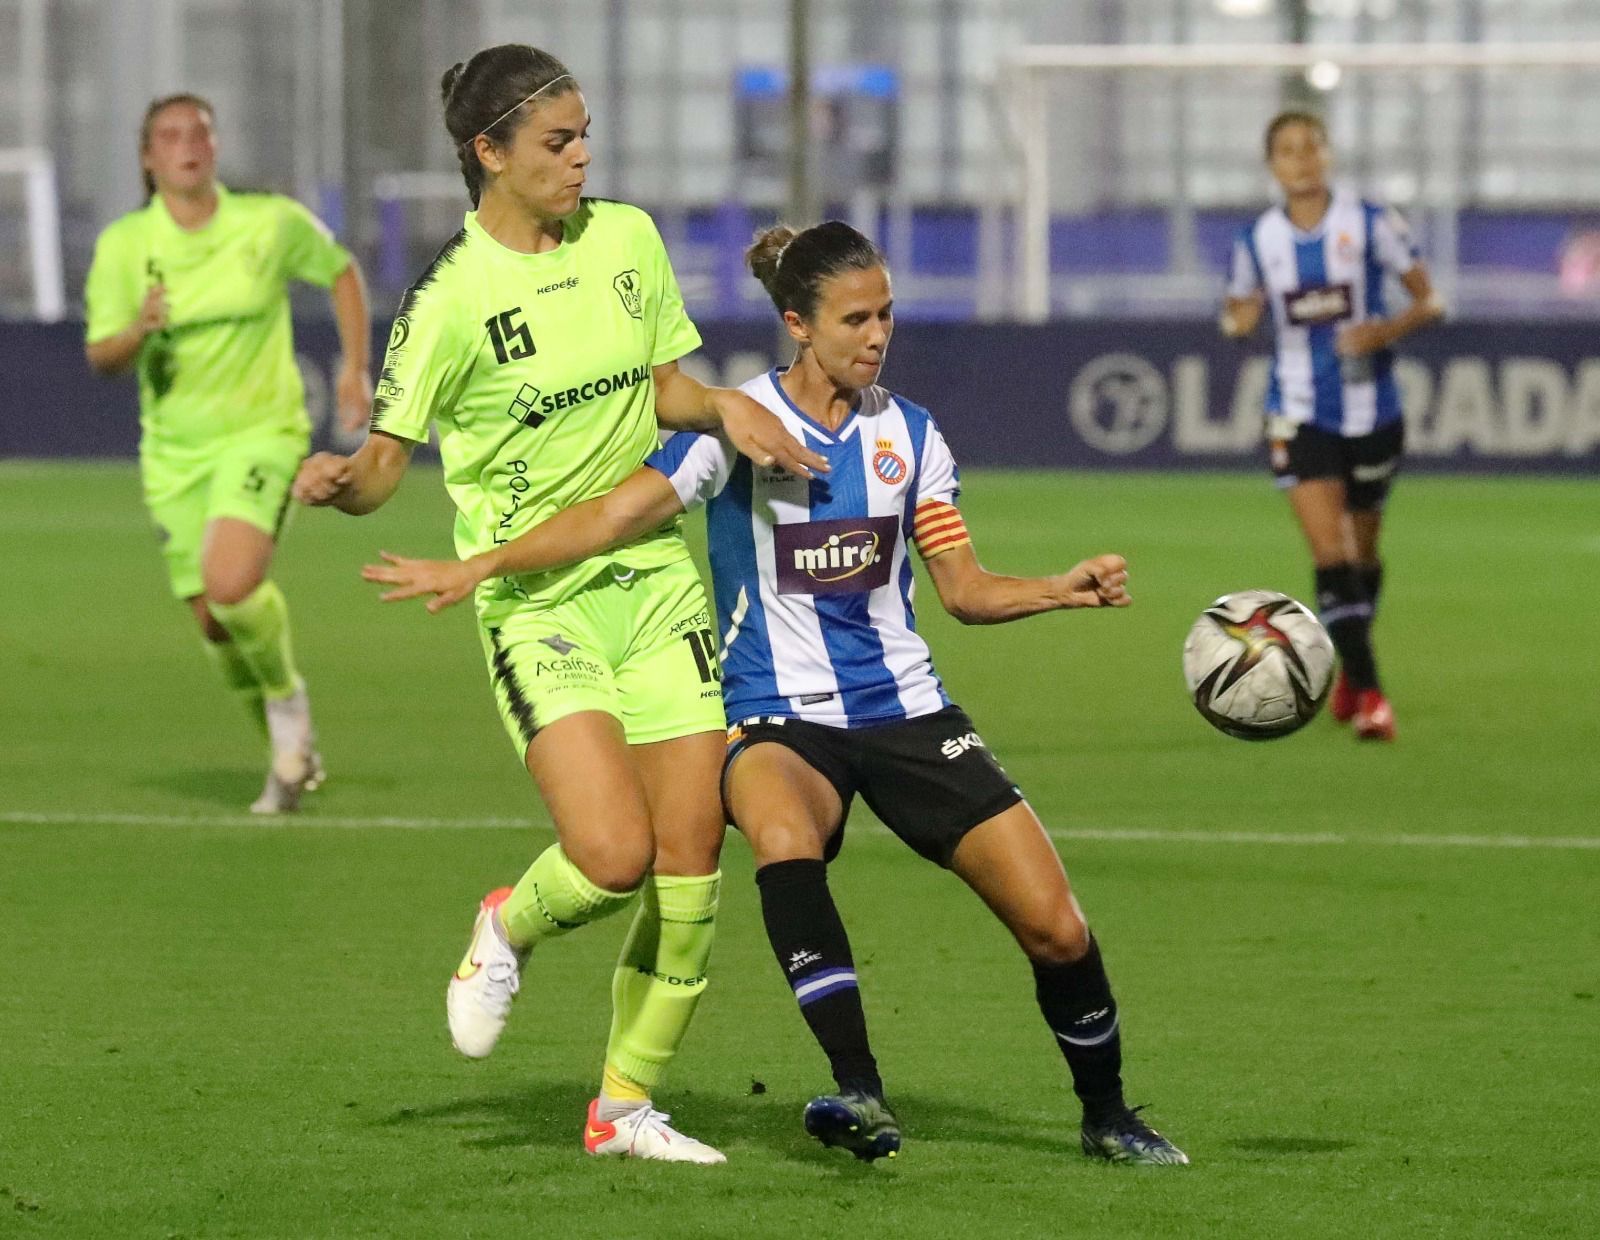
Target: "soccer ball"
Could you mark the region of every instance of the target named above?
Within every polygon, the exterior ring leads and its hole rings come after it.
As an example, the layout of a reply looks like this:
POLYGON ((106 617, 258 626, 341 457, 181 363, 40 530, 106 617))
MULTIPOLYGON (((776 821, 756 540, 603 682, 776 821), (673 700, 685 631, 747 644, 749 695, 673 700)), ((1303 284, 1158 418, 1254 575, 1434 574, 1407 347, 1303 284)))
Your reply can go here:
POLYGON ((1335 651, 1324 627, 1306 607, 1284 594, 1263 590, 1250 590, 1223 596, 1210 605, 1193 624, 1183 648, 1183 673, 1195 707, 1208 722, 1230 736, 1250 740, 1264 740, 1289 735, 1314 718, 1331 687, 1335 651))

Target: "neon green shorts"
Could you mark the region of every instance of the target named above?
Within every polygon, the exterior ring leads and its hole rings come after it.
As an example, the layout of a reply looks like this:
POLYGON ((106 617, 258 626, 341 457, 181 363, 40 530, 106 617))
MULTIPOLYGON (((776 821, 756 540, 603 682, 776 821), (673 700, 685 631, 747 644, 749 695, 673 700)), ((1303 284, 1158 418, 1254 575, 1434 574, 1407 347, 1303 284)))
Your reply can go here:
POLYGON ((629 744, 644 744, 725 728, 716 640, 701 580, 692 560, 685 559, 658 568, 635 571, 625 577, 608 567, 570 598, 551 606, 495 607, 489 619, 480 619, 480 634, 502 723, 521 757, 537 731, 570 714, 595 709, 619 719, 629 744))
POLYGON ((203 594, 201 558, 206 525, 223 517, 241 519, 276 537, 287 514, 291 484, 308 448, 308 438, 300 431, 275 430, 221 439, 202 456, 177 458, 149 453, 141 454, 141 473, 145 502, 160 541, 174 595, 181 599, 203 594))

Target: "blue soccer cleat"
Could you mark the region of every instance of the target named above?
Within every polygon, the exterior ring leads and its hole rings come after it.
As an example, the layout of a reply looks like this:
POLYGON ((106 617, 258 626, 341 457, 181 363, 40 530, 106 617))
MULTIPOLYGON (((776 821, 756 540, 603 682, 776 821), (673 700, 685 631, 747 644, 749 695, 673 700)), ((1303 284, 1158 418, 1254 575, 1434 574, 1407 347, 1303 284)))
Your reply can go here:
POLYGON ((860 1160, 869 1161, 882 1157, 895 1158, 901 1146, 901 1135, 898 1121, 882 1098, 854 1092, 821 1096, 808 1103, 804 1111, 804 1125, 807 1132, 826 1146, 846 1148, 860 1160))
POLYGON ((1139 1117, 1142 1107, 1123 1110, 1107 1119, 1092 1122, 1085 1117, 1081 1132, 1082 1147, 1085 1155, 1118 1164, 1143 1165, 1188 1165, 1188 1156, 1139 1117))

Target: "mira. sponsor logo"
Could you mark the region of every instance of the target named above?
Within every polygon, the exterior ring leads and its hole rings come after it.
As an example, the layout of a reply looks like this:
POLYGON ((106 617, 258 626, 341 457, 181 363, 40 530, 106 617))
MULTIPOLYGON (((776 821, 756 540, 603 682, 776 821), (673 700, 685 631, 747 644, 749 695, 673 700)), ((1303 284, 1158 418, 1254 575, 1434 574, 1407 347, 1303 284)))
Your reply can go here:
POLYGON ((1353 314, 1352 286, 1348 283, 1305 287, 1288 291, 1283 294, 1287 321, 1294 326, 1311 326, 1351 318, 1353 314))
POLYGON ((779 593, 816 595, 866 592, 887 584, 899 527, 897 518, 888 516, 839 519, 783 524, 774 527, 774 552, 779 593))

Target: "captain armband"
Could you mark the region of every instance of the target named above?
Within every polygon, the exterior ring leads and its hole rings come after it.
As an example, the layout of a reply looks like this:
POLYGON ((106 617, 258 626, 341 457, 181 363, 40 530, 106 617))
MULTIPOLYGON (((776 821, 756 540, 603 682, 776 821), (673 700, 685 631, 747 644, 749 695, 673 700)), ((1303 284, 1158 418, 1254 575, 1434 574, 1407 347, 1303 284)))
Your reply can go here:
POLYGON ((928 499, 918 504, 914 516, 914 540, 925 561, 942 553, 971 542, 964 520, 955 505, 940 500, 928 499))

